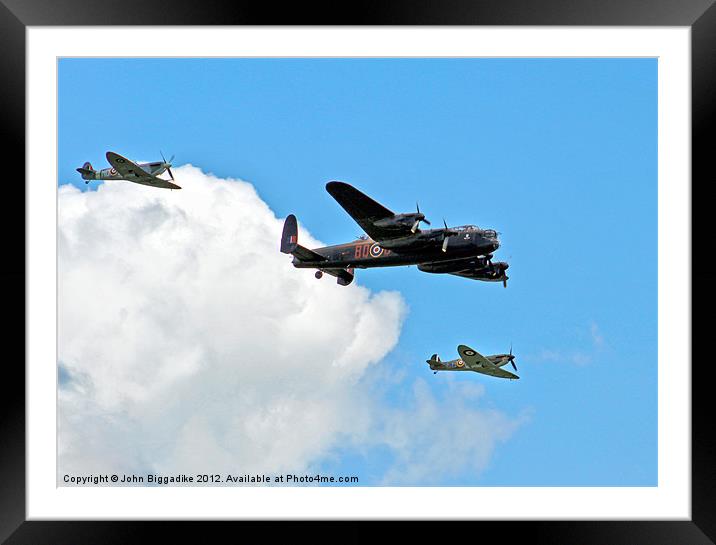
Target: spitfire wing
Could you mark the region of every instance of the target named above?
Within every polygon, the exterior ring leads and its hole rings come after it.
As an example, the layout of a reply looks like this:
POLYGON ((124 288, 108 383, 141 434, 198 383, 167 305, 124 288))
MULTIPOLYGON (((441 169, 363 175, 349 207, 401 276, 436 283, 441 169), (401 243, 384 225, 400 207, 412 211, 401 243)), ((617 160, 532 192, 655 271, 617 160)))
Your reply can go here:
POLYGON ((144 181, 153 178, 149 173, 145 171, 135 163, 120 155, 110 151, 109 150, 106 154, 107 159, 111 166, 124 178, 131 181, 144 181))
POLYGON ((108 151, 106 154, 107 159, 110 164, 125 180, 154 187, 174 189, 181 189, 181 187, 175 184, 152 175, 130 160, 114 152, 108 151))
POLYGON ((492 376, 503 378, 518 379, 518 376, 497 366, 473 349, 465 345, 458 345, 458 352, 468 368, 475 371, 492 376))
POLYGON ((458 352, 461 358, 469 368, 482 367, 497 367, 486 358, 473 349, 465 345, 458 345, 458 352))
POLYGON ((145 185, 149 185, 153 187, 173 189, 181 189, 181 187, 169 181, 159 178, 153 175, 149 181, 138 182, 145 185))
POLYGON ((331 195, 374 241, 378 241, 395 236, 395 234, 374 225, 375 221, 394 216, 393 212, 348 184, 340 181, 332 181, 326 184, 326 189, 331 195))
POLYGON ((479 369, 479 372, 492 376, 503 378, 514 379, 518 379, 520 377, 504 369, 497 367, 492 368, 483 368, 479 369))

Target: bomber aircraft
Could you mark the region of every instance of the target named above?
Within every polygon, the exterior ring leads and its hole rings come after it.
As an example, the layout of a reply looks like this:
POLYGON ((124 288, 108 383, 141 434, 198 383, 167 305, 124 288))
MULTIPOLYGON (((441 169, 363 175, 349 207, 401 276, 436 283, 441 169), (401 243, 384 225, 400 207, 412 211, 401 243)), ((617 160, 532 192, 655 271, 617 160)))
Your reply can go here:
POLYGON ((429 360, 426 360, 434 374, 440 371, 472 371, 496 377, 511 379, 518 379, 518 376, 501 368, 508 363, 511 363, 516 372, 517 368, 514 362, 515 357, 510 346, 510 353, 484 356, 466 345, 459 345, 457 348, 460 358, 442 362, 437 354, 433 354, 429 360))
POLYGON ((348 243, 313 249, 306 248, 298 244, 297 221, 295 215, 288 215, 284 224, 280 249, 282 253, 293 254, 293 267, 318 269, 314 276, 319 279, 326 273, 337 278, 337 283, 346 287, 353 281, 356 268, 364 268, 415 265, 423 272, 455 275, 477 280, 493 282, 501 281, 505 287, 508 278, 505 272, 509 266, 506 262, 492 262, 492 253, 500 246, 497 232, 491 229, 481 229, 473 225, 448 227, 443 219, 444 228, 420 230, 420 222, 431 225, 416 205, 417 212, 397 214, 393 212, 345 182, 330 181, 325 188, 368 235, 348 243))
POLYGON ((153 187, 173 189, 181 189, 181 187, 169 181, 157 177, 167 171, 173 182, 174 178, 171 169, 173 157, 167 162, 162 153, 162 161, 137 164, 126 158, 112 151, 108 151, 105 156, 112 167, 96 171, 89 162, 85 162, 83 166, 76 169, 88 185, 90 180, 124 180, 153 187))

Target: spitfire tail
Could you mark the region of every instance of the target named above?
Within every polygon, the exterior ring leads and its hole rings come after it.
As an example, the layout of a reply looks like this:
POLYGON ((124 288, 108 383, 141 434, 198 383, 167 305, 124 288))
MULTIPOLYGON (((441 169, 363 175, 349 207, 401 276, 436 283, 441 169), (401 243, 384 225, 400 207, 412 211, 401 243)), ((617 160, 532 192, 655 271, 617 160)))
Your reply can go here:
POLYGON ((92 166, 89 162, 85 162, 82 167, 76 169, 82 176, 82 178, 86 180, 95 178, 95 172, 92 166))
POLYGON ((433 354, 429 360, 426 360, 426 362, 432 365, 433 364, 438 363, 441 361, 438 355, 439 354, 433 354))

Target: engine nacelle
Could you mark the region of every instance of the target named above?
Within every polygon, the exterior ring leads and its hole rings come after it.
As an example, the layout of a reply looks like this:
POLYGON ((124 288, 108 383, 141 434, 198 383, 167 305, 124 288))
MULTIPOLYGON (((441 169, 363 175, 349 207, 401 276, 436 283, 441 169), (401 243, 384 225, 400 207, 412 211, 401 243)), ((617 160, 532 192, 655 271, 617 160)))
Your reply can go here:
POLYGON ((494 262, 486 268, 468 271, 464 271, 461 273, 465 276, 479 280, 486 281, 492 281, 496 282, 501 281, 505 282, 507 278, 506 271, 510 264, 503 262, 494 262))
POLYGON ((395 214, 394 216, 382 219, 374 222, 375 226, 380 228, 387 229, 403 230, 406 228, 412 228, 416 222, 424 220, 425 218, 424 214, 420 213, 408 213, 404 214, 395 214))
POLYGON ((490 266, 485 258, 475 258, 470 260, 464 260, 448 261, 428 263, 418 265, 418 269, 423 272, 440 274, 464 271, 466 270, 477 271, 485 270, 490 266))
POLYGON ((473 258, 475 259, 449 262, 437 262, 418 265, 418 269, 424 272, 439 274, 458 273, 462 276, 478 280, 487 281, 502 281, 506 279, 506 275, 505 271, 509 268, 509 264, 505 262, 495 262, 491 263, 485 258, 473 258))

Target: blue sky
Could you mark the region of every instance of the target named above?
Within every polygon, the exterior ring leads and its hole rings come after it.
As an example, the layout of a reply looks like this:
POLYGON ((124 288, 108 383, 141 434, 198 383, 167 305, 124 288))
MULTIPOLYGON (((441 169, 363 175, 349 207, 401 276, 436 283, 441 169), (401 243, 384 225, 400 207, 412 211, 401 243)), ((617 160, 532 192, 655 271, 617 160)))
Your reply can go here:
MULTIPOLYGON (((362 231, 323 188, 328 180, 348 181, 396 212, 413 212, 416 200, 432 224, 474 224, 499 230, 502 245, 495 256, 510 263, 508 288, 446 275, 426 275, 414 267, 358 271, 358 281, 373 290, 399 290, 410 309, 396 348, 375 368, 362 376, 363 385, 380 392, 388 404, 409 405, 405 392, 420 378, 434 397, 450 405, 451 384, 480 383, 485 389, 478 404, 524 420, 509 439, 498 445, 485 470, 476 474, 468 468, 437 484, 503 486, 655 486, 657 482, 657 63, 656 59, 64 59, 59 61, 59 182, 94 192, 96 183, 86 187, 74 169, 86 161, 103 169, 107 149, 141 161, 176 154, 175 165, 190 163, 218 176, 248 180, 279 218, 293 212, 313 235, 329 245, 352 239, 362 231), (503 381, 470 373, 433 375, 424 362, 432 352, 451 360, 461 342, 488 354, 515 350, 520 381, 503 381), (400 380, 384 380, 395 371, 400 380)), ((320 470, 378 476, 391 461, 391 452, 381 448, 357 449, 348 444, 315 463, 320 470)), ((461 418, 460 407, 446 412, 445 420, 461 418)))

